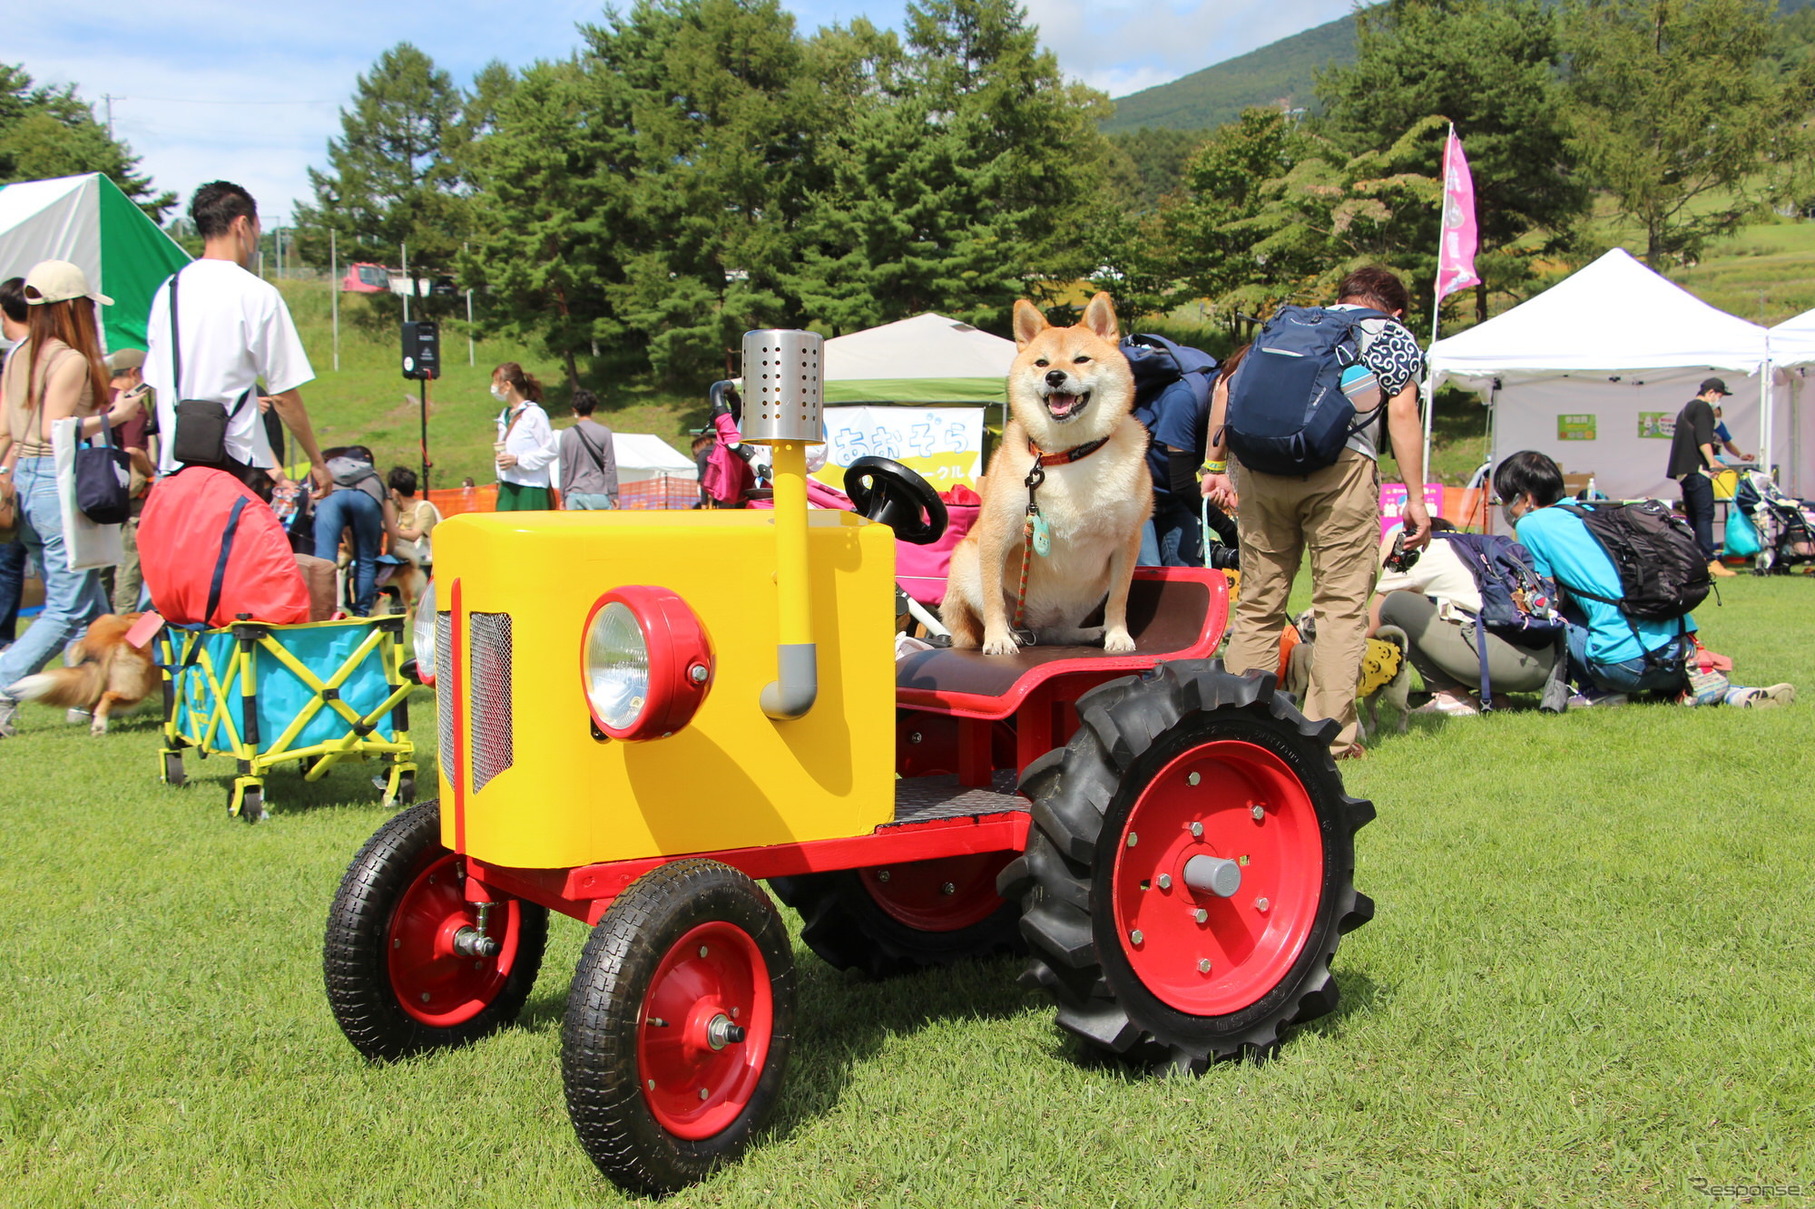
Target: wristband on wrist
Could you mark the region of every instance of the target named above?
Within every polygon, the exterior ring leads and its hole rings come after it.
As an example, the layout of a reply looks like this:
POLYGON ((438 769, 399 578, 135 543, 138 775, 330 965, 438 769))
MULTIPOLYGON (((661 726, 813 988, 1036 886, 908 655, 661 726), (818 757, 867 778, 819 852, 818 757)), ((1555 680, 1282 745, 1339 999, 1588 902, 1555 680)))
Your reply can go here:
POLYGON ((1208 473, 1221 475, 1227 473, 1228 466, 1226 461, 1209 461, 1204 464, 1203 469, 1208 473))

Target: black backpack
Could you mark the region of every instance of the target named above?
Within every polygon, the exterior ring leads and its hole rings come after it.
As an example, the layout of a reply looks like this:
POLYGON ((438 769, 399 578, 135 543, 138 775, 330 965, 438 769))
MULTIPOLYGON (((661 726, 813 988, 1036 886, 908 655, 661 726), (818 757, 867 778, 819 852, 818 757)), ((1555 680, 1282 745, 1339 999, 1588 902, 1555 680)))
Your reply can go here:
POLYGON ((1634 620, 1668 621, 1685 618, 1709 596, 1712 586, 1707 560, 1687 522, 1662 501, 1653 499, 1630 503, 1562 504, 1558 506, 1578 516, 1616 566, 1623 596, 1614 600, 1564 584, 1573 594, 1618 607, 1630 622, 1634 620))
POLYGON ((1344 371, 1361 365, 1362 323, 1392 317, 1368 308, 1333 309, 1282 305, 1255 339, 1249 353, 1232 380, 1226 415, 1227 445, 1246 469, 1277 475, 1302 475, 1334 465, 1350 437, 1386 411, 1382 404, 1357 421, 1357 411, 1342 388, 1344 371))

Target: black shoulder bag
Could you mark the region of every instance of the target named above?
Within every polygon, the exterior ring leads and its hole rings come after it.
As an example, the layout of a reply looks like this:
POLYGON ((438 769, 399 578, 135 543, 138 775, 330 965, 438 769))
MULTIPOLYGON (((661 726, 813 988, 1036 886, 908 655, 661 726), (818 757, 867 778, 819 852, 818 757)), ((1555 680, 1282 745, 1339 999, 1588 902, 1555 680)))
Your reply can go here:
POLYGON ((175 431, 172 437, 172 457, 183 465, 199 465, 232 471, 237 468, 226 452, 226 435, 231 422, 243 409, 253 394, 250 388, 241 395, 231 410, 217 401, 185 399, 182 392, 180 336, 178 326, 178 294, 180 271, 170 278, 169 309, 174 376, 171 389, 178 401, 175 405, 175 431))
POLYGON ((105 525, 123 524, 131 516, 130 477, 130 459, 128 454, 115 443, 107 415, 104 411, 99 444, 88 443, 76 450, 74 464, 76 503, 81 512, 93 523, 105 525))

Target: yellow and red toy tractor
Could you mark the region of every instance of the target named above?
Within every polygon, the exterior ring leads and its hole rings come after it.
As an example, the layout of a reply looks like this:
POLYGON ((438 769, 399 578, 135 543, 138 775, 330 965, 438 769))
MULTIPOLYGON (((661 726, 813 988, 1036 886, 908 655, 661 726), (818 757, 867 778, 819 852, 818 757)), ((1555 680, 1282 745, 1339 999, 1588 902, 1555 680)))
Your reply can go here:
POLYGON ((331 1007, 353 1045, 375 1061, 472 1041, 514 1020, 540 968, 550 909, 592 927, 571 984, 561 1042, 566 1101, 581 1144, 604 1173, 630 1190, 672 1191, 739 1154, 776 1100, 793 1036, 795 976, 788 930, 761 882, 804 917, 803 940, 830 963, 879 977, 1016 948, 1029 955, 1024 981, 1050 991, 1063 1029, 1134 1064, 1199 1071, 1212 1059, 1269 1052, 1285 1027, 1331 1010, 1337 995, 1329 966, 1342 934, 1370 918, 1373 905, 1353 888, 1353 835, 1374 810, 1345 794, 1326 747, 1333 723, 1309 724, 1268 675, 1230 676, 1212 657, 1227 619, 1226 583, 1220 571, 1142 571, 1128 609, 1137 652, 1029 647, 1007 658, 937 648, 894 661, 894 538, 935 539, 944 519, 936 494, 910 470, 872 460, 846 478, 860 514, 806 509, 804 448, 820 436, 818 337, 802 332, 752 332, 745 338, 746 438, 774 446, 776 510, 462 515, 438 529, 433 639, 418 646, 439 693, 440 797, 392 817, 353 859, 328 916, 324 966, 331 1007))

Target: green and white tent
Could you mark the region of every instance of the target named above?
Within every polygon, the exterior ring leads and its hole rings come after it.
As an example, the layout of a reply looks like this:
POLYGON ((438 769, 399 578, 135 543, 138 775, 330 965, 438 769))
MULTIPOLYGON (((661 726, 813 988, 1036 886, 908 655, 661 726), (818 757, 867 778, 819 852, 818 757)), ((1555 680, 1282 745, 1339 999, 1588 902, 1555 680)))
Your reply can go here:
POLYGON ((82 267, 94 287, 114 300, 114 306, 101 308, 107 348, 145 348, 149 304, 159 284, 191 258, 105 176, 98 173, 5 185, 0 191, 0 279, 26 275, 35 264, 46 259, 64 259, 82 267))
POLYGON ((1017 350, 1013 342, 933 312, 827 340, 822 351, 824 403, 830 404, 1002 404, 1006 376, 1017 350))

